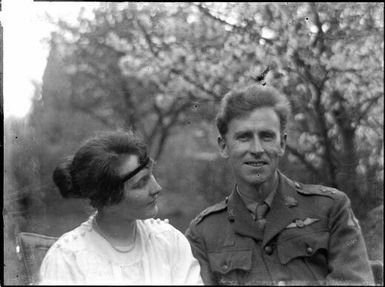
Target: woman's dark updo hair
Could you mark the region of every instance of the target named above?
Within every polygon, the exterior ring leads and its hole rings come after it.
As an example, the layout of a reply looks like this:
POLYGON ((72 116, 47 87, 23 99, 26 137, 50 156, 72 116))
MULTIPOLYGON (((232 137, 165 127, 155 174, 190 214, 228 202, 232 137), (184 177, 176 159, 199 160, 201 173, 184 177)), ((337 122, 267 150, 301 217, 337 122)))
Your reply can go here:
POLYGON ((126 155, 137 155, 141 164, 147 156, 146 145, 139 137, 132 133, 124 132, 110 132, 104 133, 88 140, 82 145, 73 157, 67 158, 57 166, 53 173, 53 181, 59 189, 61 194, 65 198, 88 198, 92 206, 99 209, 104 206, 113 205, 119 203, 123 198, 124 184, 118 174, 118 169, 121 165, 126 155))

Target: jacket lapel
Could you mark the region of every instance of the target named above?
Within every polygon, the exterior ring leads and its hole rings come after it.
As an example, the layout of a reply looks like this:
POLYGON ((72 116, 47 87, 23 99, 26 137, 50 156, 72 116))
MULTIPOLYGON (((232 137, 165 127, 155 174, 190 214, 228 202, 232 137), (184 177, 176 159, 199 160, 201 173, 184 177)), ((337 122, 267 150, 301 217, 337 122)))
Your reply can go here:
POLYGON ((272 203, 272 206, 266 217, 266 222, 264 235, 263 242, 263 246, 267 244, 272 238, 282 230, 289 224, 298 217, 298 208, 296 199, 296 192, 295 187, 293 182, 281 173, 279 172, 279 180, 278 189, 272 203))
POLYGON ((229 218, 232 217, 233 219, 232 225, 235 232, 241 235, 252 237, 257 240, 263 240, 263 232, 259 231, 250 213, 242 200, 236 190, 235 188, 232 193, 229 197, 228 208, 229 218))

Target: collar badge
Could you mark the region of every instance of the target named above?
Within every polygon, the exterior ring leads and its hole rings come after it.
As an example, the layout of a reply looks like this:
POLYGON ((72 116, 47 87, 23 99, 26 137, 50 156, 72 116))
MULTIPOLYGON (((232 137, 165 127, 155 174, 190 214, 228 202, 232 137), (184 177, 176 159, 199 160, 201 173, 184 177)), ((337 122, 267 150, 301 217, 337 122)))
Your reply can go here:
POLYGON ((288 196, 286 197, 285 198, 285 205, 289 207, 289 208, 297 206, 298 204, 297 200, 294 197, 288 196))

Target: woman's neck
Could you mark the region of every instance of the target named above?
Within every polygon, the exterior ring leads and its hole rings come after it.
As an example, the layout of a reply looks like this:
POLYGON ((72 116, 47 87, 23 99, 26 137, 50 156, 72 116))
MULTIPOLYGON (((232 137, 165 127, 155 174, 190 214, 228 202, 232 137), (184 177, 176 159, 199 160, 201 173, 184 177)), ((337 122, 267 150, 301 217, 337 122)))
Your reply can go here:
POLYGON ((99 210, 95 216, 95 220, 101 232, 108 236, 110 238, 116 240, 123 240, 132 239, 135 235, 136 224, 136 220, 132 219, 127 219, 116 216, 112 214, 108 214, 101 210, 99 210))

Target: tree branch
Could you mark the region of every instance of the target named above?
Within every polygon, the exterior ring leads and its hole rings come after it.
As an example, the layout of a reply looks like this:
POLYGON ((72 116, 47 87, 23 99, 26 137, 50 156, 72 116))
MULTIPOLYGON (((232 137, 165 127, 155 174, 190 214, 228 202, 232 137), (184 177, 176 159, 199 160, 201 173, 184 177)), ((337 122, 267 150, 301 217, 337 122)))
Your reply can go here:
POLYGON ((325 162, 329 168, 328 167, 329 174, 330 184, 335 187, 337 187, 336 173, 337 169, 337 168, 334 162, 332 154, 333 152, 333 147, 330 139, 328 135, 328 131, 326 123, 326 119, 325 115, 326 113, 323 106, 321 102, 321 92, 319 89, 315 88, 316 97, 315 104, 315 110, 317 114, 318 120, 321 130, 323 141, 325 148, 325 162))
POLYGON ((320 49, 320 53, 318 54, 322 54, 324 52, 325 48, 325 46, 322 40, 324 35, 322 28, 322 24, 320 20, 319 15, 316 6, 317 5, 313 2, 310 3, 310 8, 311 8, 318 31, 317 31, 315 40, 312 44, 313 48, 319 43, 320 49))
MULTIPOLYGON (((178 70, 175 68, 171 68, 170 72, 182 77, 185 80, 207 94, 213 97, 214 97, 215 100, 220 100, 221 96, 206 88, 204 86, 197 82, 180 70, 178 70)), ((150 36, 147 32, 144 26, 141 24, 139 19, 135 19, 142 32, 147 42, 151 52, 154 56, 154 57, 159 58, 159 52, 155 50, 153 46, 154 46, 150 36)))
POLYGON ((138 18, 136 16, 136 22, 138 26, 142 32, 147 43, 152 54, 156 57, 158 57, 158 50, 155 50, 154 45, 151 39, 151 37, 147 32, 147 31, 138 18))
POLYGON ((250 31, 249 26, 250 28, 250 25, 246 25, 245 27, 232 24, 212 14, 209 9, 205 7, 201 4, 194 4, 195 8, 196 7, 205 15, 219 23, 230 26, 231 27, 237 32, 242 34, 245 33, 249 33, 256 40, 262 39, 267 43, 271 44, 271 46, 274 42, 273 41, 262 36, 254 31, 250 31))
MULTIPOLYGON (((194 80, 183 72, 174 68, 171 68, 170 72, 180 76, 185 80, 210 96, 214 97, 214 100, 220 100, 221 98, 221 96, 206 88, 202 85, 194 80)), ((208 100, 208 98, 204 98, 207 100, 208 100)))
POLYGON ((324 177, 323 176, 317 168, 310 162, 306 159, 305 155, 301 153, 296 149, 287 144, 286 147, 286 148, 288 151, 290 153, 302 162, 313 174, 320 178, 324 177))
POLYGON ((91 109, 86 107, 74 104, 74 102, 72 101, 70 101, 72 109, 73 107, 74 109, 82 112, 97 120, 109 128, 114 128, 115 126, 109 121, 103 117, 100 116, 91 109))
MULTIPOLYGON (((154 157, 157 160, 160 156, 164 148, 164 145, 169 134, 170 129, 178 123, 177 119, 181 113, 182 112, 188 107, 190 106, 190 102, 186 102, 182 104, 177 108, 174 108, 172 113, 170 113, 171 117, 168 123, 168 124, 161 126, 160 137, 154 157)), ((176 105, 177 104, 173 105, 176 106, 176 105)))
POLYGON ((361 107, 365 104, 367 104, 367 105, 357 116, 356 120, 357 124, 360 123, 364 116, 367 115, 367 114, 371 108, 379 99, 383 97, 383 93, 378 93, 377 96, 374 97, 366 100, 363 102, 361 102, 359 106, 361 107))
POLYGON ((71 76, 69 80, 71 88, 71 92, 69 98, 69 102, 72 108, 74 108, 74 109, 82 112, 97 120, 106 126, 110 128, 113 128, 114 126, 111 122, 106 119, 107 118, 102 117, 95 112, 95 110, 88 105, 86 106, 79 105, 79 103, 76 103, 75 98, 75 94, 73 86, 73 80, 71 76))

